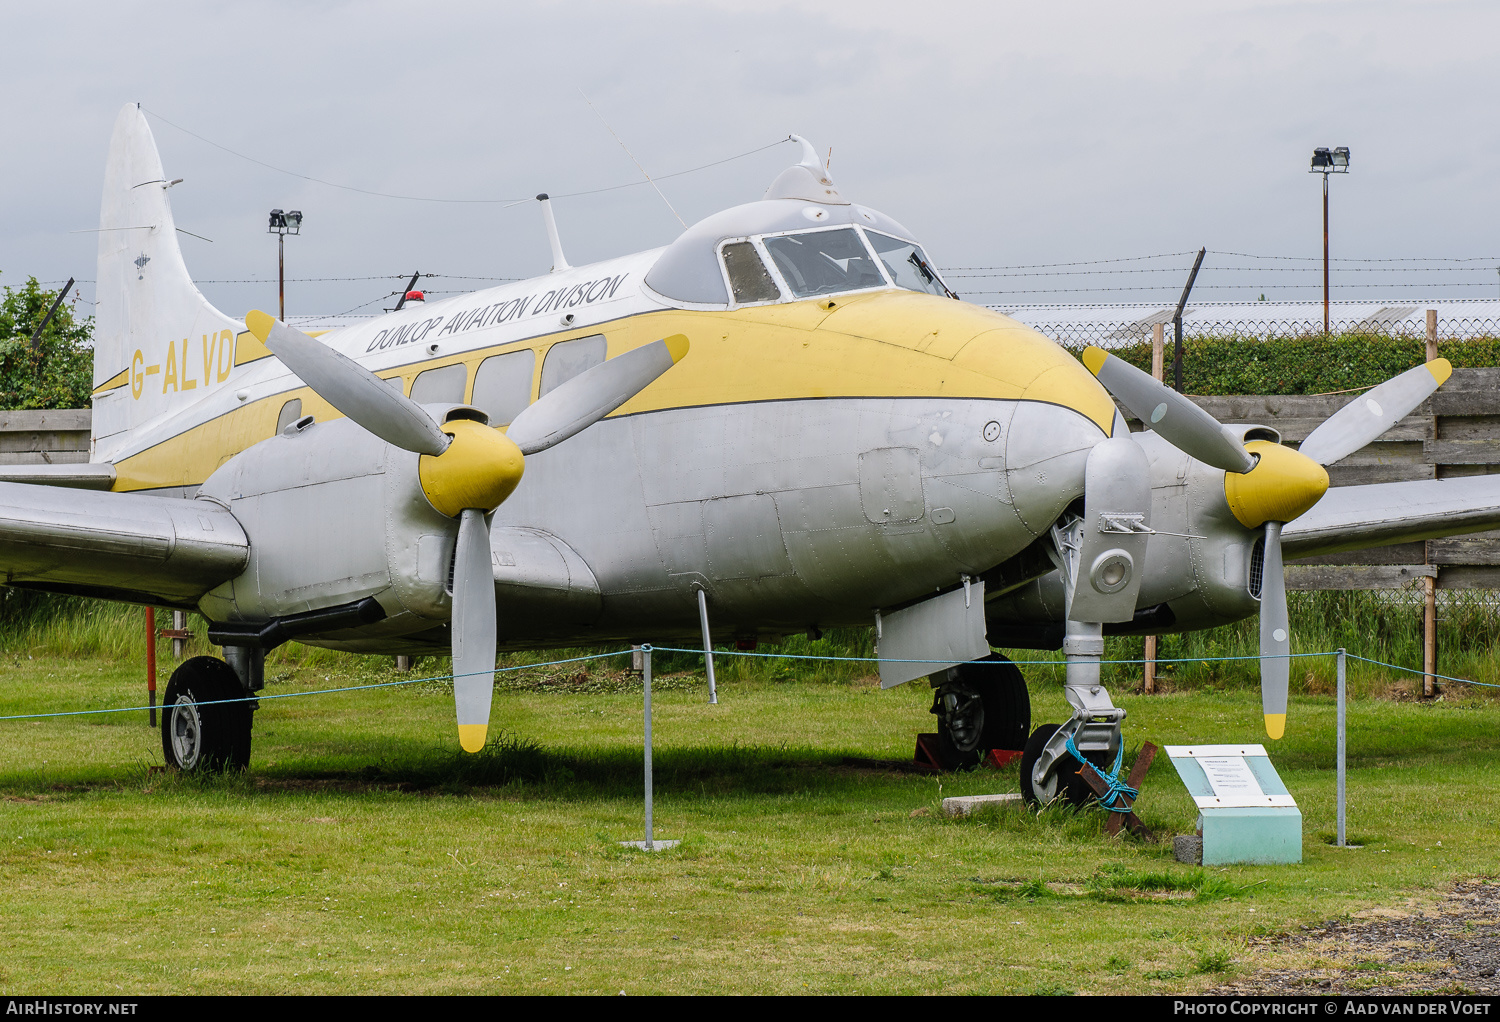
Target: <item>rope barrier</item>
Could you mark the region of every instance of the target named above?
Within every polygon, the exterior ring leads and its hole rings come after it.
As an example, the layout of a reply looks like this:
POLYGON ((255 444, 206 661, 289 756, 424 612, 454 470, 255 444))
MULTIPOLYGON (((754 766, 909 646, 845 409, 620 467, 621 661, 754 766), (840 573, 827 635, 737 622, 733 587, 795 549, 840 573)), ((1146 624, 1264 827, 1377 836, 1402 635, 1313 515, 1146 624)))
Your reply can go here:
MULTIPOLYGON (((239 698, 198 702, 192 705, 203 706, 252 702, 262 700, 285 699, 335 693, 390 688, 472 676, 489 672, 480 671, 461 674, 448 674, 389 682, 287 693, 263 694, 239 698)), ((84 715, 131 712, 154 709, 151 705, 93 710, 64 711, 49 713, 0 716, 0 721, 84 715)), ((633 650, 627 649, 543 663, 494 668, 494 673, 500 673, 561 665, 630 654, 633 650)))
MULTIPOLYGON (((294 698, 399 687, 437 681, 448 681, 481 673, 446 674, 387 682, 286 693, 259 694, 247 697, 199 702, 202 706, 294 698)), ((770 653, 735 650, 715 650, 714 655, 840 662, 879 663, 882 658, 873 657, 824 656, 809 654, 770 653)), ((1339 656, 1338 651, 1282 654, 1275 657, 1243 656, 1155 658, 1154 663, 1228 662, 1267 659, 1294 659, 1339 656)), ((585 662, 632 654, 635 650, 623 649, 546 662, 494 668, 496 674, 585 662)), ((147 711, 155 707, 141 706, 0 716, 0 721, 147 711)), ((1122 749, 1109 776, 1099 772, 1110 786, 1111 796, 1122 793, 1134 799, 1137 792, 1117 780, 1122 749)), ((1347 658, 1394 670, 1423 675, 1427 672, 1345 652, 1347 658)), ((703 648, 668 647, 642 643, 638 651, 681 653, 704 656, 703 648)), ((1500 689, 1500 685, 1433 673, 1434 678, 1454 683, 1500 689)), ((1018 666, 1040 666, 1067 667, 1066 660, 1008 660, 1018 666)), ((1147 663, 1145 659, 1099 660, 1100 666, 1112 664, 1126 665, 1147 663)), ((884 658, 886 663, 934 663, 926 659, 884 658)), ((1068 751, 1078 756, 1069 736, 1068 751)), ((983 664, 995 661, 975 660, 966 663, 983 664)), ((1114 811, 1129 811, 1109 806, 1114 811)))
MULTIPOLYGON (((821 656, 808 654, 764 653, 748 651, 715 649, 713 655, 857 662, 916 663, 931 663, 936 661, 929 658, 903 659, 899 658, 821 656)), ((1337 651, 1294 654, 1282 654, 1264 657, 1257 655, 1218 657, 1154 658, 1154 663, 1182 663, 1274 659, 1288 659, 1337 656, 1337 651)), ((1007 662, 1019 665, 1066 666, 1066 660, 1011 660, 1007 662)), ((703 655, 703 649, 654 646, 655 651, 703 655)), ((1099 660, 1101 665, 1116 664, 1138 664, 1148 662, 1144 659, 1099 660)), ((984 663, 993 661, 975 660, 967 663, 984 663)))

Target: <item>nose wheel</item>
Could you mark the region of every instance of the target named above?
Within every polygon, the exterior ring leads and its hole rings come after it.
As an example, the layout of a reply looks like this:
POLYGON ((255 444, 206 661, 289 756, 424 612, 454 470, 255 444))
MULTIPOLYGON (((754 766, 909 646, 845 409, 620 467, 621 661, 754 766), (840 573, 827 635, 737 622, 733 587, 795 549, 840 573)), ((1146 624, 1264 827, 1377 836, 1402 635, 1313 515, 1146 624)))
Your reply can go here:
MULTIPOLYGON (((1033 807, 1045 806, 1061 799, 1075 806, 1085 804, 1095 794, 1080 775, 1081 763, 1066 750, 1066 735, 1058 735, 1063 725, 1043 724, 1034 731, 1028 740, 1020 762, 1020 786, 1023 799, 1033 807), (1051 770, 1037 770, 1038 765, 1049 752, 1049 746, 1062 745, 1062 755, 1051 758, 1051 770)), ((1103 773, 1107 767, 1107 752, 1084 752, 1085 758, 1103 773)))

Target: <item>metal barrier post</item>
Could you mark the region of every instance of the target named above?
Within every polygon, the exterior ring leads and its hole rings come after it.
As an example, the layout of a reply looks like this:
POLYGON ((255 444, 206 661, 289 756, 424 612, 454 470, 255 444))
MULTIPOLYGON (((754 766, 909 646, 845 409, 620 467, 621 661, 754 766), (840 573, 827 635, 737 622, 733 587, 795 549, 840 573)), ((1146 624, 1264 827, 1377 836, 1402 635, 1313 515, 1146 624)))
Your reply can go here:
POLYGON ((1346 649, 1341 647, 1337 652, 1337 847, 1346 847, 1346 649))
POLYGON ((653 830, 653 787, 652 764, 652 717, 651 694, 652 672, 652 652, 650 646, 644 646, 642 652, 644 688, 644 771, 645 809, 645 851, 654 851, 653 830))
POLYGON ((147 684, 149 704, 148 724, 152 727, 156 727, 156 700, 157 684, 156 647, 157 632, 155 622, 155 608, 147 606, 146 611, 146 638, 147 684))

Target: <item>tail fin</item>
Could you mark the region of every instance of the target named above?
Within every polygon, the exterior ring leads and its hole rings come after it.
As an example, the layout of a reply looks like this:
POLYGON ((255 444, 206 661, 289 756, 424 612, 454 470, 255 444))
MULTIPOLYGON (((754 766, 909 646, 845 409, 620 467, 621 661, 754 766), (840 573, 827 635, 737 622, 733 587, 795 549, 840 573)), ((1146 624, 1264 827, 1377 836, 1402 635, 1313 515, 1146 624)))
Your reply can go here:
POLYGON ((171 183, 163 170, 152 134, 138 103, 125 106, 116 120, 108 157, 101 208, 97 274, 97 306, 94 344, 93 461, 108 461, 133 430, 199 401, 208 390, 227 385, 235 367, 235 337, 244 330, 243 324, 214 309, 194 286, 182 258, 168 198, 171 183))

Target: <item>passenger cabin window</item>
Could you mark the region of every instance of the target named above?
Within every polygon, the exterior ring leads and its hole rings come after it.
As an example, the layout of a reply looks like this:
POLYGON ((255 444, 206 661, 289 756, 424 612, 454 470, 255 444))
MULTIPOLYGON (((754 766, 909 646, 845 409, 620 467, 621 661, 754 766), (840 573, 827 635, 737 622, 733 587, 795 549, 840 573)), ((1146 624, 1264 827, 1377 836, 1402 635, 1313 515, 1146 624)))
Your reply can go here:
POLYGON ((467 379, 467 366, 461 362, 449 366, 423 371, 414 380, 409 397, 416 403, 463 403, 467 379))
POLYGON ((723 245, 722 256, 731 287, 735 304, 745 304, 776 300, 780 298, 780 291, 761 259, 753 244, 746 242, 735 242, 723 245))
POLYGON ((950 291, 937 276, 919 245, 873 231, 867 231, 871 244, 896 285, 909 290, 920 291, 939 296, 950 296, 950 291))
POLYGON ((598 334, 572 340, 559 342, 551 346, 543 360, 539 396, 543 396, 562 384, 591 368, 602 363, 606 359, 607 344, 604 335, 598 334))
POLYGON ((884 286, 886 282, 856 231, 852 227, 764 238, 764 244, 782 275, 797 297, 802 298, 837 292, 884 286))
POLYGON ((535 365, 535 350, 523 349, 489 357, 480 364, 475 375, 471 404, 487 413, 491 426, 507 426, 529 405, 535 365))

